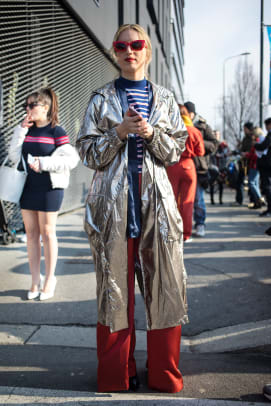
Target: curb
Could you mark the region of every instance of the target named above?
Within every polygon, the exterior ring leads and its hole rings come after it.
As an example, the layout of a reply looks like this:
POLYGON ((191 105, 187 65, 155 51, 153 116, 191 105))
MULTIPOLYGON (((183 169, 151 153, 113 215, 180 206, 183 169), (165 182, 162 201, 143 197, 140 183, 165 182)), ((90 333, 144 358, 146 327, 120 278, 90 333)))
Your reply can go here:
MULTIPOLYGON (((271 318, 263 321, 248 323, 217 329, 191 337, 182 337, 181 351, 192 353, 218 353, 238 351, 253 349, 267 349, 270 353, 271 341, 271 318)), ((1 325, 0 330, 0 345, 33 345, 54 346, 77 347, 96 349, 96 327, 61 326, 41 325, 43 326, 17 325, 1 325)), ((146 332, 141 330, 136 330, 136 351, 146 351, 146 332)))
POLYGON ((52 390, 32 388, 24 388, 0 387, 0 404, 21 406, 26 404, 29 406, 39 405, 44 406, 49 404, 65 406, 93 406, 96 404, 108 405, 111 401, 114 406, 121 405, 140 405, 138 404, 153 406, 181 405, 188 406, 236 406, 237 403, 241 403, 244 406, 263 406, 267 403, 243 402, 217 400, 186 398, 182 398, 174 399, 169 396, 157 396, 147 393, 143 394, 117 393, 116 394, 110 393, 104 394, 92 392, 77 392, 57 390, 52 390))

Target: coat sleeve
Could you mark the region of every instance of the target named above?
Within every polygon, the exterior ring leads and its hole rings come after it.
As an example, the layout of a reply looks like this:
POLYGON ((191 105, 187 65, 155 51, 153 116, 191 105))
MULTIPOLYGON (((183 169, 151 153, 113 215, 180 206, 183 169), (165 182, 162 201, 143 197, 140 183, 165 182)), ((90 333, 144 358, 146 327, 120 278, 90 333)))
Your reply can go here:
POLYGON ((101 118, 102 110, 106 110, 106 104, 102 95, 95 94, 91 97, 90 102, 85 114, 84 120, 78 135, 76 145, 81 159, 85 165, 92 169, 97 170, 101 169, 108 165, 114 158, 119 151, 126 143, 126 141, 122 141, 118 136, 115 128, 117 125, 109 130, 104 130, 101 128, 103 123, 101 118))
POLYGON ((207 124, 206 123, 206 128, 204 134, 204 141, 205 151, 205 155, 214 154, 216 151, 218 147, 219 143, 212 131, 211 127, 207 124))
POLYGON ((19 125, 15 127, 11 141, 8 151, 8 156, 10 160, 14 163, 16 163, 21 159, 22 151, 22 145, 24 141, 26 135, 28 131, 28 128, 24 128, 19 125))
POLYGON ((205 148, 204 144, 201 133, 200 135, 201 136, 197 138, 196 141, 195 145, 194 150, 196 156, 204 156, 205 154, 205 148))
POLYGON ((73 146, 69 144, 64 144, 56 149, 52 155, 50 156, 39 157, 40 165, 42 171, 45 171, 59 173, 69 171, 75 167, 79 161, 79 157, 77 152, 73 146))
POLYGON ((171 128, 167 131, 163 128, 156 128, 154 125, 154 132, 152 140, 150 142, 146 142, 147 147, 150 152, 166 166, 169 166, 175 164, 180 160, 181 154, 185 149, 185 145, 186 139, 188 135, 185 125, 181 117, 178 106, 172 94, 170 97, 168 114, 170 120, 171 128))
POLYGON ((268 134, 263 141, 264 142, 258 143, 255 144, 255 149, 258 151, 263 151, 271 146, 271 133, 270 135, 268 134))

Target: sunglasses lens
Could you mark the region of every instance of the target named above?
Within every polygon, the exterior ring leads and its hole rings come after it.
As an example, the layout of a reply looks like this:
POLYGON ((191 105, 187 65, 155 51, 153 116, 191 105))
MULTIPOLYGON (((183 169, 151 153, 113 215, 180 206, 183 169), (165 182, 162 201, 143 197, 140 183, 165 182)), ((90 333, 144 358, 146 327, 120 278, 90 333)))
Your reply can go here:
POLYGON ((117 52, 121 52, 126 50, 127 48, 127 46, 125 42, 118 42, 114 44, 114 47, 117 52))
POLYGON ((27 108, 27 107, 31 110, 36 106, 39 104, 37 102, 34 102, 30 103, 24 103, 22 106, 25 111, 27 108))
POLYGON ((136 51, 142 50, 144 46, 144 41, 140 40, 136 41, 133 41, 131 44, 131 48, 136 51))

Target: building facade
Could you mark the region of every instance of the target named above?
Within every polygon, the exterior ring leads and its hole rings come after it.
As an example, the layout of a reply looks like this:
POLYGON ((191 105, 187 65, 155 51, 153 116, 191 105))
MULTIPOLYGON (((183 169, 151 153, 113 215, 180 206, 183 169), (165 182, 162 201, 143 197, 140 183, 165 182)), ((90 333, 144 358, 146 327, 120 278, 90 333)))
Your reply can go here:
MULTIPOLYGON (((50 85, 58 94, 60 109, 60 123, 66 130, 73 145, 92 91, 118 76, 118 69, 109 53, 113 36, 120 24, 127 23, 138 23, 144 27, 151 38, 153 49, 153 56, 149 71, 150 79, 174 91, 177 101, 182 102, 183 71, 183 31, 184 21, 183 16, 184 0, 27 0, 0 0, 0 123, 0 164, 4 160, 13 131, 14 126, 22 120, 24 113, 22 106, 27 94, 43 86, 50 85)), ((86 192, 91 181, 91 172, 80 163, 76 169, 72 171, 70 187, 66 190, 62 208, 63 212, 84 205, 86 192)), ((15 205, 4 202, 9 220, 14 228, 20 228, 21 221, 19 208, 15 205)))

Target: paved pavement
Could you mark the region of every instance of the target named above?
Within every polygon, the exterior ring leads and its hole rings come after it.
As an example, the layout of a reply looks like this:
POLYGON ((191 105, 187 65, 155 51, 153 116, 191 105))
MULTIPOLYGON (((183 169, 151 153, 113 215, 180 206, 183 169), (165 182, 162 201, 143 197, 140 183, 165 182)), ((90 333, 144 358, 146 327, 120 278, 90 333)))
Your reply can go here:
POLYGON ((236 400, 244 406, 268 403, 261 394, 262 386, 267 382, 271 382, 271 299, 270 291, 271 277, 271 237, 265 236, 264 231, 271 223, 271 219, 260 218, 257 211, 249 210, 245 207, 232 207, 233 193, 227 190, 224 205, 207 206, 208 216, 206 237, 201 239, 194 238, 193 242, 184 246, 185 264, 189 275, 188 292, 190 324, 183 327, 183 334, 180 367, 184 377, 184 389, 180 394, 170 395, 156 393, 148 389, 145 366, 146 352, 144 307, 138 288, 136 292, 136 319, 137 337, 136 356, 141 384, 140 390, 136 395, 130 393, 96 394, 96 346, 95 325, 97 316, 95 297, 96 284, 94 270, 87 239, 83 230, 83 209, 59 216, 57 230, 59 245, 59 259, 56 272, 58 280, 55 297, 49 301, 43 302, 25 300, 30 281, 25 244, 17 242, 6 246, 0 245, 1 282, 0 303, 0 404, 9 405, 37 404, 88 405, 113 403, 117 404, 180 405, 236 405, 236 400))

